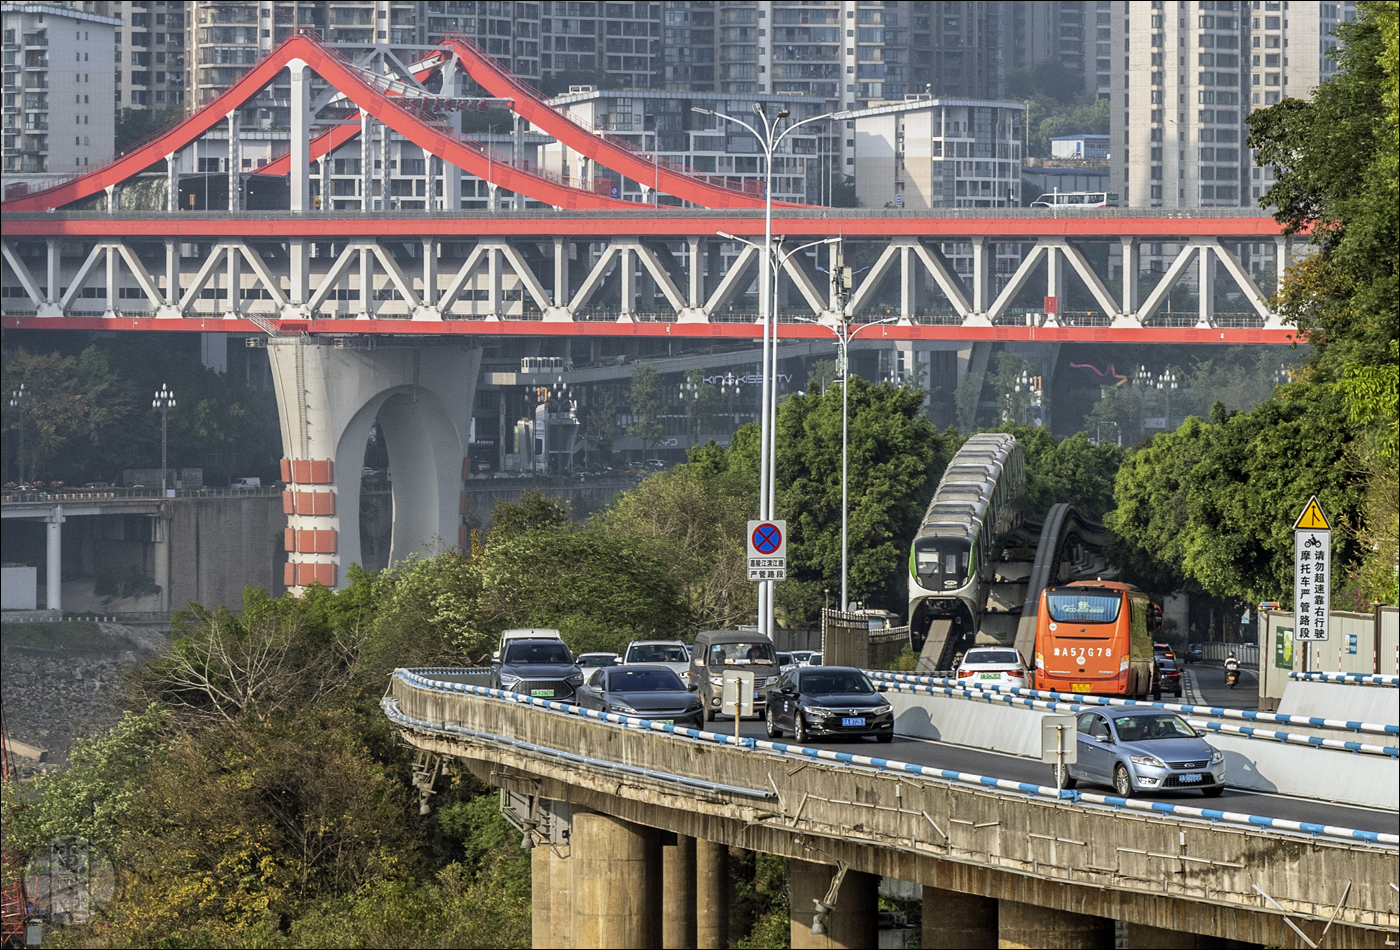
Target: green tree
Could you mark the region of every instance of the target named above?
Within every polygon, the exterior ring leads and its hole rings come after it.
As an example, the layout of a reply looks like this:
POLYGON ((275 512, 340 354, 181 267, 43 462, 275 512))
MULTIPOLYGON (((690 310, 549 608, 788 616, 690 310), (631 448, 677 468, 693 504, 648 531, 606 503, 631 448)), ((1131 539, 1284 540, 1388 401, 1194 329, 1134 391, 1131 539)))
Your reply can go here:
MULTIPOLYGON (((959 439, 955 436, 941 437, 922 412, 923 392, 887 384, 876 386, 851 376, 850 393, 848 517, 849 583, 852 598, 899 612, 907 596, 905 562, 908 546, 932 491, 959 439)), ((839 589, 841 561, 842 394, 835 386, 824 393, 790 397, 781 405, 777 429, 778 513, 789 521, 788 559, 790 580, 783 587, 793 588, 789 606, 795 622, 811 622, 824 588, 839 589)))
POLYGON ((570 521, 570 509, 568 503, 549 498, 535 488, 523 491, 519 503, 497 501, 492 510, 492 538, 503 538, 534 531, 562 527, 570 521))
POLYGON ((661 419, 663 402, 661 392, 660 375, 653 367, 639 363, 633 371, 628 391, 628 404, 633 421, 628 427, 628 434, 642 442, 644 457, 649 454, 651 446, 660 440, 663 434, 661 419))
POLYGON ((617 433, 618 403, 615 386, 608 385, 590 389, 590 400, 583 413, 583 436, 586 442, 594 447, 598 451, 600 458, 596 464, 605 468, 612 463, 613 444, 617 433))

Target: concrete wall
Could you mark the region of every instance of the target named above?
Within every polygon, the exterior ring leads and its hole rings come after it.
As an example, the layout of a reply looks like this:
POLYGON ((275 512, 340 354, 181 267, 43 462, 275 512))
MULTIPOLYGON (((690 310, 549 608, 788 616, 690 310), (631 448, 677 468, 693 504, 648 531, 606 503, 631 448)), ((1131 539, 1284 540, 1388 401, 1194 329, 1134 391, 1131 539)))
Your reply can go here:
POLYGON ((245 585, 259 585, 275 597, 283 592, 282 564, 285 560, 282 532, 288 522, 279 496, 263 495, 246 497, 218 497, 179 499, 170 503, 170 591, 167 603, 171 609, 182 609, 192 600, 209 608, 224 605, 239 610, 245 585))
MULTIPOLYGON (((1394 809, 1400 808, 1400 786, 1396 782, 1396 760, 1383 756, 1358 754, 1231 735, 1211 734, 1206 741, 1226 754, 1227 782, 1232 786, 1322 800, 1394 809)), ((1036 759, 1041 755, 1040 721, 1050 713, 1017 707, 938 696, 891 691, 886 695, 896 711, 896 733, 1036 759)), ((1336 685, 1335 689, 1373 695, 1392 704, 1389 714, 1394 718, 1396 691, 1336 685)), ((1342 708, 1327 701, 1308 704, 1306 715, 1338 717, 1342 708)), ((1393 739, 1352 735, 1345 738, 1376 744, 1393 744, 1393 739)), ((1050 767, 1046 765, 1046 783, 1051 783, 1050 767)), ((1330 684, 1291 684, 1295 686, 1326 686, 1330 684)), ((1292 730, 1314 736, 1314 730, 1292 730)))

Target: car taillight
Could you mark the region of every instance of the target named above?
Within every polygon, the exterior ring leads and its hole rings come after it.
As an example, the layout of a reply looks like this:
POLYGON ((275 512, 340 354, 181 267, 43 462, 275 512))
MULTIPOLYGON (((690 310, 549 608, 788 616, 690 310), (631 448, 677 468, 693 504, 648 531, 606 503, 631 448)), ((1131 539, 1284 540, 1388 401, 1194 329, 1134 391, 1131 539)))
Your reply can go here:
POLYGON ((1009 675, 1013 677, 1020 678, 1024 678, 1025 674, 1025 669, 1018 669, 1011 670, 1009 675))
POLYGON ((970 670, 958 670, 958 678, 962 678, 969 677, 975 675, 976 671, 970 670))

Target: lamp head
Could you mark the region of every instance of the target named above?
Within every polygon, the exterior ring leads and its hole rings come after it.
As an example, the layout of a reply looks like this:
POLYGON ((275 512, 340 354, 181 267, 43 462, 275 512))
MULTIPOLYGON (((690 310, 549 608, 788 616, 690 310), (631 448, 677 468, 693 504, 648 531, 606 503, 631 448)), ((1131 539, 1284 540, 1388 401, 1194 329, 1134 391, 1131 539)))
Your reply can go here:
POLYGON ((778 118, 782 119, 786 118, 790 116, 790 110, 783 108, 778 114, 778 118))
POLYGON ((764 107, 761 102, 755 102, 752 108, 755 113, 762 116, 766 115, 764 107))
POLYGON ((691 111, 698 114, 710 116, 716 115, 716 113, 712 110, 700 107, 692 107, 691 111))

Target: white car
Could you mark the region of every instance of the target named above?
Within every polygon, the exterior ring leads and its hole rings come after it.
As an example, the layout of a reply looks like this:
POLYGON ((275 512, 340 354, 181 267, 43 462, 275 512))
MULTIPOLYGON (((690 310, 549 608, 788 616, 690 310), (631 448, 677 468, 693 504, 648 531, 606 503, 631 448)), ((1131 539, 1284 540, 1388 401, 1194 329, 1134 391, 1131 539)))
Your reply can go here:
POLYGON ((790 653, 794 666, 801 667, 806 666, 815 652, 810 650, 794 650, 790 653))
POLYGON ((623 665, 644 664, 661 665, 673 670, 688 686, 690 675, 690 651, 681 641, 646 640, 630 642, 624 652, 623 665))
POLYGON ((1009 647, 975 647, 966 651, 957 670, 959 685, 977 687, 984 686, 1025 687, 1027 666, 1017 650, 1009 647))

